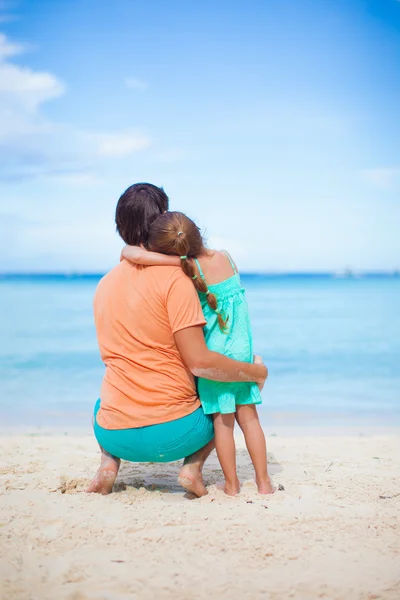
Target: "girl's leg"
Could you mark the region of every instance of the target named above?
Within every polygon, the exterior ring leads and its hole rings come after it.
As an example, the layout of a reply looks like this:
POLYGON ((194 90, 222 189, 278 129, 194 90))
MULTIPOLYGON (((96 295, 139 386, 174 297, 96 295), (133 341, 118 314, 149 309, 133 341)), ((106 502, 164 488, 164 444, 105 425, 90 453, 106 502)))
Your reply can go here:
POLYGON ((215 445, 219 461, 224 474, 225 480, 224 490, 227 495, 235 495, 239 493, 240 489, 240 483, 237 477, 236 466, 236 449, 234 439, 235 414, 223 414, 217 413, 213 415, 214 423, 215 445))
POLYGON ((236 405, 236 419, 244 435, 247 449, 251 458, 255 471, 258 492, 262 494, 272 494, 274 491, 269 478, 267 466, 267 457, 266 442, 263 430, 260 424, 257 412, 255 405, 236 405))

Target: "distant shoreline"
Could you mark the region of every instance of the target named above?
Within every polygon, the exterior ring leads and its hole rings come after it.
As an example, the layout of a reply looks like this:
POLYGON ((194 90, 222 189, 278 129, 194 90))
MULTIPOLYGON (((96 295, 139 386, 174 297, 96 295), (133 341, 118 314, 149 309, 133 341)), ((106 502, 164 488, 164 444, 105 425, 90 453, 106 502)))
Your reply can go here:
MULTIPOLYGON (((294 279, 348 279, 353 280, 369 278, 375 278, 396 279, 400 278, 400 271, 370 271, 360 272, 356 271, 336 272, 241 272, 242 276, 249 279, 281 279, 285 278, 294 279)), ((0 280, 95 280, 99 280, 104 276, 106 272, 39 272, 4 272, 0 274, 0 280)))

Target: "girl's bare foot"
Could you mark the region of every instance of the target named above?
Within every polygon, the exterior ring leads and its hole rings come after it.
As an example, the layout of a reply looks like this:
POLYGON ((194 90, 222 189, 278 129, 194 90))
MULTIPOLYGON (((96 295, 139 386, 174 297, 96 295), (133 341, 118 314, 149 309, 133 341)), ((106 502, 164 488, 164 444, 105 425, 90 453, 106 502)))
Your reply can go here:
POLYGON ((259 495, 260 494, 264 495, 269 494, 273 494, 276 490, 277 489, 273 487, 269 478, 265 479, 267 480, 260 481, 256 481, 259 495))
POLYGON ((241 488, 240 481, 236 479, 236 482, 228 482, 226 481, 222 483, 217 483, 217 488, 221 490, 226 494, 230 496, 235 496, 239 494, 241 488))

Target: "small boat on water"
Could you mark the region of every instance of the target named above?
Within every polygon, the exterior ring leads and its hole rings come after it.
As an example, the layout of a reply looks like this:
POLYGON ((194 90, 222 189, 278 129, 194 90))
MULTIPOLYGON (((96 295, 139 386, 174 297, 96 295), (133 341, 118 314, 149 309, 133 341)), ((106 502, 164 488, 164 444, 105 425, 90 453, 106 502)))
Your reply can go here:
POLYGON ((333 277, 336 279, 360 279, 362 276, 362 274, 354 271, 348 268, 347 269, 333 273, 333 277))

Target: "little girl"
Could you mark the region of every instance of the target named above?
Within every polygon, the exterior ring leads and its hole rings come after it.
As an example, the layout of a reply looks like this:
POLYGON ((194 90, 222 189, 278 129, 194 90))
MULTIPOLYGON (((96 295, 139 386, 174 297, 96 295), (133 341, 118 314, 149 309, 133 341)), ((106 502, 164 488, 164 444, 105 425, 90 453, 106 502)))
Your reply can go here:
MULTIPOLYGON (((199 228, 185 214, 178 212, 166 212, 157 218, 151 226, 148 242, 148 249, 126 246, 122 252, 122 257, 137 264, 148 265, 180 265, 196 287, 207 323, 204 329, 206 345, 212 350, 241 361, 253 362, 252 334, 247 303, 236 267, 227 251, 222 252, 206 249, 199 228)), ((259 387, 254 383, 223 383, 199 378, 198 389, 204 413, 213 414, 216 450, 225 477, 224 490, 227 495, 236 495, 241 490, 236 470, 236 452, 233 432, 236 419, 244 435, 247 448, 253 464, 259 493, 269 494, 274 492, 268 475, 265 437, 259 421, 256 406, 262 402, 259 387)))

